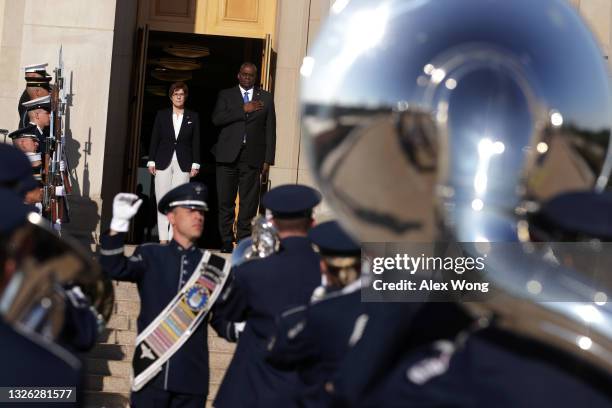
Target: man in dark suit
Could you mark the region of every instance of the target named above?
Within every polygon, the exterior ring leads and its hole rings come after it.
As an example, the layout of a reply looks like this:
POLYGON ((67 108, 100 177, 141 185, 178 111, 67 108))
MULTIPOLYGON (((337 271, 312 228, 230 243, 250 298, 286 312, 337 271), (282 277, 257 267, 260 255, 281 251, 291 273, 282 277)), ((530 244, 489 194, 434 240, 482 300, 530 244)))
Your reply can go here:
POLYGON ((246 62, 241 65, 238 75, 239 86, 220 91, 212 117, 213 124, 222 128, 217 143, 212 149, 216 159, 216 173, 219 209, 219 227, 223 243, 222 252, 230 253, 233 248, 234 235, 233 231, 236 195, 239 191, 239 210, 236 229, 236 238, 239 240, 250 235, 250 221, 257 213, 260 179, 267 179, 270 165, 274 164, 276 138, 276 124, 274 102, 271 94, 254 86, 257 70, 254 64, 246 62))
MULTIPOLYGON (((155 176, 155 194, 158 202, 171 189, 182 184, 189 182, 190 177, 194 177, 198 174, 200 167, 200 125, 198 113, 185 109, 185 102, 188 96, 188 86, 182 82, 177 82, 172 84, 169 91, 172 107, 158 111, 155 120, 150 144, 148 168, 150 173, 155 176)), ((161 243, 167 243, 171 236, 171 230, 166 216, 158 211, 158 223, 159 239, 161 243)))

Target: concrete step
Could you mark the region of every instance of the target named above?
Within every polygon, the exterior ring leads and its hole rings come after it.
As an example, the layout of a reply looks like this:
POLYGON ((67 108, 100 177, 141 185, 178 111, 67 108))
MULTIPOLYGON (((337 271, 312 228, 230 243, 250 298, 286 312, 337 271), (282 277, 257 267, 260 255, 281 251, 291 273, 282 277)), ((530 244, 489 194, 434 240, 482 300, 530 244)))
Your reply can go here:
MULTIPOLYGON (((128 360, 112 360, 88 357, 85 357, 85 361, 88 374, 122 377, 129 378, 132 372, 131 362, 128 360)), ((210 365, 211 378, 215 378, 217 382, 221 382, 223 374, 231 362, 232 354, 211 353, 209 361, 210 365)))
POLYGON ((111 317, 107 323, 106 326, 107 329, 111 329, 131 331, 137 331, 137 317, 128 316, 115 314, 112 314, 111 317))
POLYGON ((129 393, 118 393, 94 391, 86 391, 84 397, 84 408, 129 408, 129 393))
POLYGON ((98 339, 98 343, 105 344, 119 344, 129 346, 134 346, 137 335, 136 330, 127 330, 105 329, 100 335, 98 339))
POLYGON ((117 344, 96 344, 93 349, 84 355, 84 357, 89 358, 93 358, 109 360, 125 360, 130 361, 133 355, 135 347, 133 346, 128 346, 117 344))
POLYGON ((130 392, 130 380, 123 377, 104 376, 88 374, 85 377, 85 387, 87 391, 102 391, 110 393, 121 393, 125 394, 130 392))
POLYGON ((140 302, 137 298, 137 300, 115 300, 113 307, 113 313, 119 315, 123 315, 132 317, 137 318, 140 311, 140 302))
POLYGON ((135 283, 127 282, 123 282, 113 281, 113 284, 115 296, 115 300, 124 300, 139 301, 139 294, 135 283))
POLYGON ((209 351, 209 362, 211 370, 216 369, 220 369, 225 370, 229 365, 233 357, 233 353, 228 353, 213 351, 209 351))
POLYGON ((110 360, 94 358, 85 358, 85 362, 87 369, 87 374, 118 377, 121 377, 129 379, 132 372, 131 362, 127 361, 110 360))
POLYGON ((216 336, 212 337, 209 336, 208 341, 209 351, 214 352, 233 353, 237 344, 228 342, 222 338, 216 336))

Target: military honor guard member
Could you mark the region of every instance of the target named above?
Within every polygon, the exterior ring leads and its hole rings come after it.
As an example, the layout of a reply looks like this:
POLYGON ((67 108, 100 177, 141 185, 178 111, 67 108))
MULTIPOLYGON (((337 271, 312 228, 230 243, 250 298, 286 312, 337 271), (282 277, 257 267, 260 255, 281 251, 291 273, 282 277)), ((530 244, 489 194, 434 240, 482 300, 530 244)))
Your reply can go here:
POLYGON ((271 216, 280 238, 280 250, 265 258, 245 262, 234 268, 216 307, 226 320, 237 322, 246 321, 246 327, 239 338, 236 351, 217 394, 214 406, 218 408, 274 407, 280 394, 291 393, 299 383, 296 372, 285 372, 275 368, 265 361, 268 340, 276 331, 276 318, 284 311, 291 307, 306 304, 309 300, 313 291, 321 282, 318 256, 313 249, 307 234, 313 223, 312 210, 321 200, 320 194, 312 188, 301 185, 283 185, 270 190, 263 198, 263 203, 271 216))
POLYGON ((25 203, 35 205, 39 213, 42 213, 42 201, 43 197, 42 186, 42 156, 39 150, 39 139, 34 128, 32 127, 25 127, 9 134, 9 138, 11 138, 14 146, 24 153, 30 161, 33 177, 38 182, 39 186, 28 192, 25 198, 25 203))
POLYGON ((27 127, 15 131, 9 134, 14 146, 24 153, 29 158, 32 167, 34 179, 41 180, 41 174, 42 158, 39 149, 39 139, 35 127, 27 127))
POLYGON ((23 104, 27 112, 29 119, 29 124, 24 127, 31 131, 35 131, 39 139, 39 150, 44 153, 46 140, 49 135, 51 116, 51 103, 50 96, 44 96, 39 98, 28 101, 23 104))
MULTIPOLYGON (((151 243, 138 246, 131 257, 123 256, 123 246, 130 219, 136 214, 142 202, 135 194, 121 193, 116 196, 113 203, 113 216, 109 232, 101 238, 101 262, 108 276, 115 280, 136 282, 140 296, 141 308, 137 323, 139 333, 149 326, 175 297, 192 275, 205 252, 195 245, 202 232, 205 219, 204 213, 207 209, 207 188, 203 183, 191 182, 174 188, 161 198, 157 210, 166 215, 174 231, 172 240, 165 245, 151 243)), ((209 372, 209 363, 207 341, 207 326, 205 322, 198 326, 188 339, 169 359, 158 374, 140 390, 132 393, 131 398, 132 407, 186 407, 203 408, 208 394, 209 372)), ((228 327, 220 327, 221 321, 214 316, 210 324, 223 334, 228 327)))
MULTIPOLYGON (((0 370, 0 384, 4 387, 12 387, 16 390, 28 387, 57 387, 61 388, 76 387, 78 394, 82 384, 82 365, 76 357, 55 343, 38 334, 26 331, 18 327, 14 327, 6 322, 3 314, 4 310, 0 314, 0 336, 2 347, 0 347, 0 361, 2 361, 2 370, 0 370)), ((14 263, 8 250, 10 239, 15 230, 26 223, 26 218, 30 210, 28 206, 24 205, 21 197, 15 192, 0 186, 0 201, 2 205, 3 215, 0 219, 0 302, 4 303, 10 295, 6 291, 15 273, 14 263)), ((73 403, 53 401, 53 406, 62 407, 74 407, 81 406, 80 402, 73 403)), ((41 406, 45 403, 34 403, 30 404, 16 399, 14 405, 26 407, 33 406, 41 406)))
POLYGON ((50 82, 52 78, 46 71, 47 63, 42 64, 35 64, 24 67, 26 84, 26 87, 21 96, 18 104, 19 122, 19 129, 27 126, 29 119, 26 113, 26 109, 23 104, 28 101, 49 95, 51 90, 50 86, 50 82))
POLYGON ((365 307, 361 300, 361 248, 334 220, 314 227, 308 234, 321 256, 321 271, 324 284, 315 290, 310 304, 288 310, 281 316, 276 335, 270 341, 268 359, 275 367, 288 370, 297 370, 301 381, 300 388, 292 398, 295 406, 304 407, 318 407, 327 406, 331 401, 331 396, 325 389, 326 384, 331 378, 351 346, 358 342, 369 320, 369 316, 365 307))

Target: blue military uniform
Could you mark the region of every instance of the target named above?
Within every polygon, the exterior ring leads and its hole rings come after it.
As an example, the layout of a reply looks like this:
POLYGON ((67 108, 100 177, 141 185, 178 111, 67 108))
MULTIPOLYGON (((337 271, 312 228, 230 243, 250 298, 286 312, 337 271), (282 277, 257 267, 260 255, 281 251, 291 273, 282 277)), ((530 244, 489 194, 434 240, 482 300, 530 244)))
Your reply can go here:
MULTIPOLYGON (((10 326, 0 316, 0 336, 2 347, 0 347, 0 361, 2 361, 2 370, 0 370, 0 384, 5 387, 77 387, 77 393, 81 392, 82 375, 80 362, 71 354, 62 348, 37 335, 18 331, 10 326)), ((0 237, 7 237, 10 232, 20 225, 24 224, 29 208, 22 203, 20 197, 12 191, 0 187, 0 203, 2 201, 3 215, 0 219, 0 237)), ((6 282, 5 277, 6 270, 0 269, 0 298, 6 282)), ((75 407, 81 405, 77 403, 53 403, 53 406, 64 407, 75 407)), ((18 403, 19 407, 41 406, 41 403, 18 403)))
POLYGON ((370 407, 471 407, 583 407, 600 408, 612 406, 612 393, 609 386, 611 379, 609 375, 592 371, 584 364, 548 347, 496 329, 487 329, 471 334, 464 343, 446 341, 426 345, 405 355, 396 366, 383 380, 379 386, 364 399, 352 406, 361 408, 370 407))
MULTIPOLYGON (((351 345, 359 341, 369 319, 365 306, 361 301, 361 283, 358 279, 344 287, 333 286, 329 283, 317 289, 311 303, 307 306, 295 308, 284 313, 281 318, 276 336, 270 343, 269 348, 268 361, 280 368, 298 371, 302 386, 295 398, 295 403, 302 407, 321 407, 330 403, 331 397, 324 389, 325 383, 330 380, 351 345)), ((361 248, 340 227, 337 223, 332 221, 321 224, 311 230, 309 236, 318 249, 324 260, 328 257, 345 260, 355 259, 359 263, 361 248)))
MULTIPOLYGON (((157 317, 189 279, 203 256, 203 251, 194 245, 185 249, 173 239, 168 245, 152 244, 145 244, 138 246, 131 257, 124 257, 123 252, 125 234, 121 233, 113 236, 105 234, 101 239, 101 263, 109 277, 116 280, 133 282, 137 283, 141 304, 140 313, 137 320, 137 326, 139 334, 157 317)), ((209 364, 207 340, 207 324, 201 324, 184 344, 163 367, 162 371, 141 390, 132 394, 132 407, 150 407, 162 401, 162 406, 179 406, 174 404, 184 403, 186 407, 203 407, 208 393, 209 373, 209 364)), ((177 187, 166 194, 159 202, 160 212, 166 213, 173 207, 177 206, 206 209, 206 187, 200 183, 188 183, 177 187)), ((213 319, 211 324, 222 334, 226 328, 217 326, 218 319, 213 319)))
POLYGON ((354 285, 343 290, 328 292, 325 297, 307 307, 291 310, 283 316, 276 340, 272 342, 268 359, 272 364, 281 368, 297 370, 301 381, 301 388, 295 397, 300 403, 299 407, 319 407, 329 403, 332 397, 324 391, 324 384, 331 379, 348 350, 351 343, 358 340, 359 333, 367 322, 369 317, 365 308, 361 302, 360 282, 356 281, 354 285))
POLYGON ((20 151, 16 148, 8 144, 0 143, 0 188, 5 188, 13 191, 23 199, 28 191, 30 191, 39 185, 33 177, 31 164, 25 154, 20 151))
MULTIPOLYGON (((299 383, 296 372, 285 372, 275 368, 265 361, 268 340, 276 331, 276 318, 290 307, 307 303, 313 291, 320 283, 319 257, 312 248, 310 240, 304 236, 290 236, 280 240, 280 250, 266 258, 246 262, 233 269, 230 276, 231 281, 222 294, 217 306, 225 319, 237 322, 246 321, 246 328, 240 336, 236 351, 220 387, 214 404, 216 408, 263 407, 285 406, 281 394, 291 393, 299 383)), ((311 218, 312 208, 320 202, 320 194, 309 187, 297 185, 286 185, 271 190, 264 196, 263 203, 275 218, 311 218)))
MULTIPOLYGON (((58 342, 72 351, 86 351, 94 347, 98 334, 98 314, 91 310, 89 302, 84 294, 76 287, 70 287, 67 291, 65 324, 58 338, 58 342)), ((8 188, 23 199, 27 192, 39 186, 39 182, 33 178, 32 167, 28 159, 22 152, 10 145, 0 144, 0 187, 8 188)), ((32 206, 31 211, 36 211, 32 206)))
POLYGON ((472 321, 456 304, 403 302, 391 303, 372 302, 363 304, 370 318, 359 342, 353 345, 333 376, 334 391, 333 398, 337 406, 355 406, 380 383, 381 379, 385 377, 397 363, 397 359, 409 350, 413 350, 431 342, 441 339, 451 339, 472 321))

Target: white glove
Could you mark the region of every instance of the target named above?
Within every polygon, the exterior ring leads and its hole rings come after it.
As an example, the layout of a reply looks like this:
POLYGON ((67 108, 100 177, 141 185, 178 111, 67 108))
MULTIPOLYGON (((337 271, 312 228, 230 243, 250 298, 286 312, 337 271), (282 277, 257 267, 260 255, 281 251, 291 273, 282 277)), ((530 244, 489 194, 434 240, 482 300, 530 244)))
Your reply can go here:
POLYGON ((66 169, 65 163, 62 159, 59 164, 59 168, 61 172, 64 172, 66 169))
POLYGON ((115 196, 113 203, 113 215, 110 227, 111 230, 118 232, 127 232, 129 228, 129 220, 137 213, 139 208, 142 203, 142 199, 139 199, 137 195, 130 193, 120 193, 115 196))
POLYGON ((245 328, 246 322, 238 322, 234 323, 234 330, 236 338, 237 339, 238 339, 245 328))

